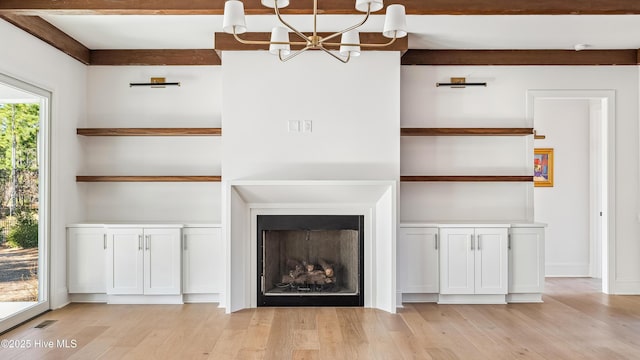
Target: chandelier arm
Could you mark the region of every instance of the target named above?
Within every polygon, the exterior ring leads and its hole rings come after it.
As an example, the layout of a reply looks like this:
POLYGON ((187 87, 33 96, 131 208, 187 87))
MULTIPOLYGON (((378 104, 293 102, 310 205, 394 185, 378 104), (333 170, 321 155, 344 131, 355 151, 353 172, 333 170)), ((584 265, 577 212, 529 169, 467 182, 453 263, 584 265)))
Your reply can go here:
POLYGON ((385 47, 390 45, 394 43, 397 39, 397 38, 394 31, 394 36, 391 40, 386 43, 380 43, 372 44, 362 43, 358 44, 354 43, 323 43, 323 45, 328 46, 347 46, 374 47, 385 47))
POLYGON ((363 20, 359 23, 343 30, 335 33, 324 38, 320 41, 321 44, 325 43, 328 40, 332 39, 345 33, 349 31, 354 30, 364 25, 369 18, 371 13, 371 5, 369 2, 367 12, 363 20))
POLYGON ((293 32, 306 41, 305 45, 310 43, 310 42, 307 36, 301 32, 296 29, 285 21, 281 16, 277 3, 277 1, 275 1, 275 7, 274 7, 276 15, 280 22, 288 28, 293 32))
POLYGON ((278 54, 279 59, 281 62, 285 62, 295 57, 308 50, 312 48, 311 46, 306 46, 306 47, 300 50, 295 52, 288 56, 284 58, 283 59, 281 52, 283 51, 279 49, 278 54))
POLYGON ((348 54, 346 58, 342 58, 334 54, 328 50, 321 46, 317 48, 319 48, 320 49, 333 57, 338 60, 345 64, 349 62, 351 56, 350 51, 348 54))
POLYGON ((239 37, 235 32, 233 34, 235 39, 239 42, 243 44, 250 45, 272 45, 270 44, 279 45, 300 45, 304 46, 308 45, 308 42, 274 42, 268 41, 250 40, 246 40, 239 37))

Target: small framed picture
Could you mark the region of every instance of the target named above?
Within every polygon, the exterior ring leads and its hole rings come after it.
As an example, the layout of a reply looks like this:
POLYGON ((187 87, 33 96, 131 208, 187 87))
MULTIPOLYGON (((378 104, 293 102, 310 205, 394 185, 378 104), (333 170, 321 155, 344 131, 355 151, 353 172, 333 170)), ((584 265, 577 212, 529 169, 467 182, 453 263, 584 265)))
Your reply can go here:
POLYGON ((553 156, 554 152, 553 148, 534 148, 534 187, 553 187, 553 176, 554 168, 553 166, 554 160, 553 156))

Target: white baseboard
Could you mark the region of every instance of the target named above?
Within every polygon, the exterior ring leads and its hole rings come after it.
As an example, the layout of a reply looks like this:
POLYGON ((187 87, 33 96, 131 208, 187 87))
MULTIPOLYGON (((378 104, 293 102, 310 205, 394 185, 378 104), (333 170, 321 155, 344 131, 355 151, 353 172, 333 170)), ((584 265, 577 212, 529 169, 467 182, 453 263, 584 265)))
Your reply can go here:
POLYGON ((220 303, 221 298, 220 294, 183 294, 183 299, 184 303, 220 303))
POLYGON ((616 280, 614 286, 614 291, 616 295, 640 295, 640 281, 630 280, 616 280))
POLYGON ((438 304, 506 304, 506 295, 483 295, 479 294, 471 295, 461 295, 439 294, 438 304))
POLYGON ((70 301, 74 303, 107 303, 108 299, 106 294, 70 294, 69 297, 70 301))
POLYGON ((433 303, 438 302, 438 294, 415 293, 406 293, 402 294, 402 302, 405 303, 433 303))
POLYGON ((542 297, 542 293, 516 293, 514 294, 507 294, 506 299, 508 303, 543 303, 542 297))
POLYGON ((107 303, 110 304, 183 304, 183 300, 182 295, 107 295, 107 303))
POLYGON ((546 263, 545 268, 545 277, 588 277, 590 276, 588 263, 546 263))

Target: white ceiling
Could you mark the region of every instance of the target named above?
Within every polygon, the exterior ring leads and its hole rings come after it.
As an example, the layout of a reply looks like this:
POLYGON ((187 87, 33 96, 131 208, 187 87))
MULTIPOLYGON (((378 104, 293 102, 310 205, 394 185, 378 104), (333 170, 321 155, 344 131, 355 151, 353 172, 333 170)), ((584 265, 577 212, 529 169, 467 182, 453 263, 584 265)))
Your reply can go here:
MULTIPOLYGON (((576 44, 590 44, 589 49, 640 49, 640 15, 525 15, 513 16, 499 15, 485 16, 479 15, 467 16, 445 15, 408 16, 409 49, 573 49, 576 44)), ((45 15, 45 19, 90 49, 200 49, 213 48, 213 33, 222 31, 222 15, 45 15)), ((357 22, 361 17, 353 15, 319 15, 318 20, 318 30, 330 32, 340 30, 357 22)), ((267 32, 278 23, 273 15, 247 16, 248 31, 267 32)), ((311 31, 312 19, 310 15, 284 16, 294 26, 303 31, 311 31)), ((360 31, 380 32, 383 25, 384 15, 374 15, 360 31)))

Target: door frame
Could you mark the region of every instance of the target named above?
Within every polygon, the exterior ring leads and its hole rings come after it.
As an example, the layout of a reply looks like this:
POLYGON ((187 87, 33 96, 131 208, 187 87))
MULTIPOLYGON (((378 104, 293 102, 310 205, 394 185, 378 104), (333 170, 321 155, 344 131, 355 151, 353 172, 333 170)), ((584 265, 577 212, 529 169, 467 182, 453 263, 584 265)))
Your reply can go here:
POLYGON ((50 309, 50 273, 51 260, 50 255, 50 195, 51 183, 50 160, 50 145, 52 92, 15 78, 0 73, 0 84, 40 97, 40 125, 38 137, 39 177, 39 228, 38 281, 38 303, 19 312, 10 317, 0 321, 0 333, 12 328, 50 309))
MULTIPOLYGON (((604 123, 602 127, 607 133, 599 139, 604 143, 601 147, 603 158, 602 173, 599 177, 603 180, 601 186, 604 200, 602 210, 592 208, 595 201, 591 201, 590 213, 601 210, 603 214, 602 220, 604 229, 602 240, 602 292, 609 294, 615 294, 615 252, 616 246, 615 221, 616 217, 615 210, 615 166, 616 162, 615 141, 616 118, 615 113, 615 90, 601 90, 593 89, 591 90, 527 90, 526 114, 528 123, 533 125, 535 106, 535 101, 541 99, 550 99, 559 100, 563 99, 576 100, 594 100, 601 101, 602 107, 602 118, 604 123)), ((590 236, 590 253, 595 249, 594 236, 590 236)), ((590 191, 590 197, 595 196, 594 191, 590 191)), ((590 224, 590 234, 592 229, 590 224)))

